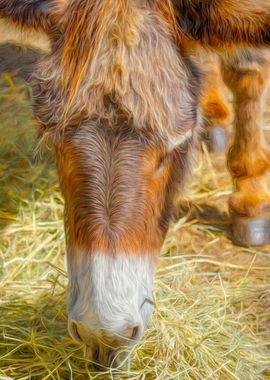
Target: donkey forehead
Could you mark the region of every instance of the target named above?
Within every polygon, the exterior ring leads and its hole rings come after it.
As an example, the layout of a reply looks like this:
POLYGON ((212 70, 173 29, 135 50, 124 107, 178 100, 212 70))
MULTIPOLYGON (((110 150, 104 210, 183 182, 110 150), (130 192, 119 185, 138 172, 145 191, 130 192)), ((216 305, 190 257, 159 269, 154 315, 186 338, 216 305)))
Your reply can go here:
MULTIPOLYGON (((94 125, 90 123, 68 132, 60 154, 58 155, 60 176, 65 181, 72 183, 72 192, 71 196, 78 195, 77 200, 87 195, 87 200, 94 208, 98 205, 111 210, 124 200, 126 205, 125 210, 133 208, 143 200, 147 194, 147 189, 152 188, 152 194, 157 190, 157 185, 165 184, 170 170, 169 161, 160 176, 155 174, 160 162, 166 155, 166 149, 150 136, 129 126, 109 127, 105 125, 94 125)), ((69 187, 64 191, 69 192, 69 187)))
MULTIPOLYGON (((158 158, 166 153, 166 149, 154 134, 149 132, 136 129, 132 125, 108 126, 104 123, 89 123, 88 125, 84 125, 77 128, 70 128, 67 134, 66 133, 64 152, 74 163, 80 164, 84 164, 82 169, 98 166, 104 169, 109 165, 112 173, 118 166, 122 168, 126 166, 132 168, 143 164, 143 168, 147 170, 147 165, 151 163, 155 164, 158 158)), ((90 175, 96 172, 89 172, 90 175)))
POLYGON ((159 222, 162 218, 164 210, 167 206, 166 186, 171 175, 172 167, 170 158, 164 165, 163 169, 159 171, 159 163, 162 158, 162 149, 137 131, 129 127, 111 128, 104 126, 96 126, 91 124, 67 132, 62 149, 58 155, 58 165, 61 182, 66 202, 66 220, 68 227, 67 231, 74 241, 81 246, 87 246, 88 250, 92 252, 96 250, 105 251, 148 251, 160 247, 161 241, 165 232, 165 228, 159 228, 159 222))

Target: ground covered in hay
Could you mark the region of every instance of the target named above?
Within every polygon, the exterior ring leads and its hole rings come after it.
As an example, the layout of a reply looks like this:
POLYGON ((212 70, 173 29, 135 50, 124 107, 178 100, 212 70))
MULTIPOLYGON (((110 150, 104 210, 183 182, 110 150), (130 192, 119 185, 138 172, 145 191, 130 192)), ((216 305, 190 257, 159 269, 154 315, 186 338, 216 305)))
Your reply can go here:
POLYGON ((126 371, 105 369, 100 373, 93 372, 92 364, 84 356, 83 348, 74 344, 67 335, 65 292, 67 280, 64 261, 63 200, 58 187, 53 161, 48 153, 33 155, 36 144, 35 126, 30 109, 30 94, 23 82, 6 75, 1 77, 0 90, 0 305, 0 379, 157 379, 161 380, 180 379, 223 379, 260 380, 270 378, 270 258, 269 247, 254 249, 234 247, 229 239, 230 222, 227 215, 226 202, 231 190, 230 180, 226 172, 223 155, 209 155, 205 145, 200 146, 194 177, 188 189, 184 204, 185 212, 180 210, 172 225, 160 260, 155 283, 155 312, 144 338, 133 351, 126 371))

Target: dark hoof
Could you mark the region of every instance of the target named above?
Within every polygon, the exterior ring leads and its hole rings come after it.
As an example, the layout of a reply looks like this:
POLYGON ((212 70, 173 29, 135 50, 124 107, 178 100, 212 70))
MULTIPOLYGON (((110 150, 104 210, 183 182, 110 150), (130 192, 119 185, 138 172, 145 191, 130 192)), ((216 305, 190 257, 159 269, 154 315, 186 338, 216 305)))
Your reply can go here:
POLYGON ((214 126, 216 127, 211 127, 208 129, 207 136, 207 142, 208 148, 210 152, 224 152, 228 146, 229 136, 228 128, 219 126, 214 126))
POLYGON ((258 246, 265 245, 270 243, 270 214, 266 217, 261 217, 255 218, 234 216, 232 220, 232 228, 233 242, 239 245, 246 246, 258 246))

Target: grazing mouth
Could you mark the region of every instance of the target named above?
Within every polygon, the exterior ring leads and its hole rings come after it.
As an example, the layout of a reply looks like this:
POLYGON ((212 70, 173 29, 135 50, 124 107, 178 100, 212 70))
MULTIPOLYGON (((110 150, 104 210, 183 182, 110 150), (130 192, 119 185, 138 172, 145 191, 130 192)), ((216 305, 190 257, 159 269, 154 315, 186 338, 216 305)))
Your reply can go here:
POLYGON ((100 371, 109 368, 119 368, 124 369, 127 365, 129 355, 129 351, 128 346, 125 351, 124 349, 118 350, 108 346, 105 350, 103 345, 101 349, 101 346, 97 345, 86 346, 86 355, 89 360, 91 360, 93 366, 95 370, 100 371))

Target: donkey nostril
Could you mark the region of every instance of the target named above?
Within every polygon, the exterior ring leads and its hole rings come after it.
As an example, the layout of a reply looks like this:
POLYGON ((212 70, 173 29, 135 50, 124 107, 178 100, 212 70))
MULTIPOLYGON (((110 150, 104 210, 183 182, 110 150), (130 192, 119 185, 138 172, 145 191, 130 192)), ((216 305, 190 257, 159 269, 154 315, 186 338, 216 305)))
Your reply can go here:
POLYGON ((80 344, 82 344, 84 343, 79 333, 78 329, 78 325, 76 321, 72 320, 71 319, 68 323, 68 330, 70 335, 74 341, 80 344))

